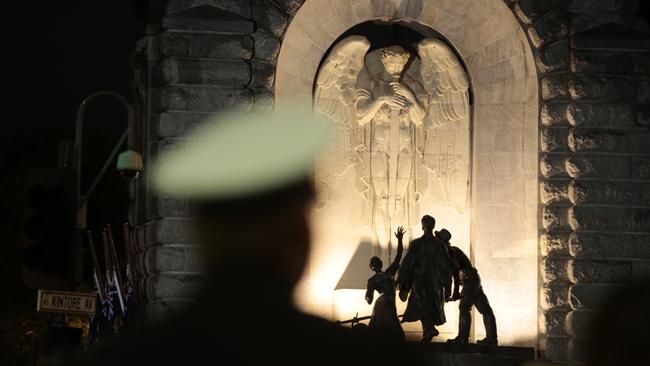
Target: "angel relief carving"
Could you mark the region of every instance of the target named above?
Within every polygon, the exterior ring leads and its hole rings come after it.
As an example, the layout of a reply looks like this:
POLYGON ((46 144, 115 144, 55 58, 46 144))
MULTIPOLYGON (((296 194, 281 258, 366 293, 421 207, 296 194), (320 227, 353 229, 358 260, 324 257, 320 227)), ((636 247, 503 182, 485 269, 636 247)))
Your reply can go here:
POLYGON ((469 131, 470 113, 467 76, 455 53, 443 42, 437 39, 424 39, 417 46, 417 55, 411 54, 399 46, 392 46, 368 52, 371 43, 363 36, 351 36, 342 40, 333 48, 318 72, 315 93, 315 109, 331 118, 344 133, 345 137, 320 163, 315 177, 320 195, 320 205, 326 204, 337 179, 349 166, 355 165, 357 187, 364 202, 364 220, 380 241, 398 225, 419 220, 419 208, 423 195, 451 206, 461 213, 465 211, 468 200, 470 137, 469 131))

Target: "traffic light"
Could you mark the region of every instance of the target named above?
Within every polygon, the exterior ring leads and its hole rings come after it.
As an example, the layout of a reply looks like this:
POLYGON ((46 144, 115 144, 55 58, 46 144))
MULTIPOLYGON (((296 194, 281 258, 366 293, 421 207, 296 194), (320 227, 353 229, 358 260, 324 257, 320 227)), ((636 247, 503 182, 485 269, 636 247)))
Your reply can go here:
POLYGON ((28 178, 25 187, 24 197, 23 248, 23 280, 28 287, 44 289, 59 289, 66 286, 73 279, 75 259, 76 225, 76 199, 74 177, 70 169, 63 168, 34 170, 28 178))

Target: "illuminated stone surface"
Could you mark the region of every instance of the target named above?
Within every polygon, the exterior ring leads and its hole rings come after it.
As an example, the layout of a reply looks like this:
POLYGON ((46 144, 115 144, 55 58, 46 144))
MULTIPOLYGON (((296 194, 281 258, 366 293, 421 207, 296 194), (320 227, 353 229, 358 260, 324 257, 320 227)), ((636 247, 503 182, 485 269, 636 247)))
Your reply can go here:
POLYGON ((540 332, 545 335, 550 336, 567 336, 567 327, 566 329, 567 316, 570 312, 567 310, 561 310, 559 311, 553 310, 551 311, 546 311, 542 312, 539 322, 540 332))
MULTIPOLYGON (((637 0, 577 0, 558 2, 539 0, 399 0, 385 1, 363 0, 301 0, 171 0, 165 12, 169 14, 207 4, 244 21, 226 33, 164 28, 137 43, 151 63, 171 64, 165 74, 161 67, 150 70, 157 87, 140 85, 142 95, 149 95, 148 159, 173 146, 184 133, 200 123, 202 117, 222 112, 234 104, 271 107, 291 97, 311 103, 315 78, 324 55, 340 35, 357 24, 374 19, 406 19, 433 28, 449 40, 465 64, 473 86, 473 137, 471 218, 449 220, 450 215, 432 207, 441 226, 460 227, 451 232, 470 232, 473 255, 499 323, 500 343, 536 345, 547 360, 566 360, 578 354, 590 312, 613 282, 624 284, 630 278, 650 278, 650 261, 647 186, 650 182, 650 156, 646 147, 650 110, 643 105, 650 101, 647 60, 650 39, 637 31, 649 29, 635 14, 637 0), (217 67, 224 61, 246 66, 248 70, 229 77, 217 67), (537 250, 543 258, 538 266, 537 250)), ((178 287, 193 287, 191 280, 175 276, 200 270, 199 256, 190 243, 187 202, 180 198, 139 198, 138 259, 149 297, 147 312, 154 319, 182 308, 189 293, 178 287)), ((360 235, 353 229, 332 240, 341 244, 314 248, 313 260, 325 265, 325 272, 312 265, 297 291, 299 305, 311 312, 337 318, 370 311, 360 290, 332 290, 356 248, 349 239, 360 235)), ((450 327, 443 329, 443 337, 454 336, 456 306, 449 305, 450 327)), ((338 214, 355 227, 357 214, 352 211, 338 214)), ((470 234, 455 236, 458 243, 470 246, 470 234)), ((419 332, 419 325, 406 325, 407 332, 419 332)), ((350 175, 342 177, 341 186, 351 185, 350 175)), ((352 199, 342 194, 338 202, 343 205, 352 199)), ((475 330, 478 338, 483 330, 480 324, 475 330)), ((139 191, 149 196, 144 183, 139 191)))

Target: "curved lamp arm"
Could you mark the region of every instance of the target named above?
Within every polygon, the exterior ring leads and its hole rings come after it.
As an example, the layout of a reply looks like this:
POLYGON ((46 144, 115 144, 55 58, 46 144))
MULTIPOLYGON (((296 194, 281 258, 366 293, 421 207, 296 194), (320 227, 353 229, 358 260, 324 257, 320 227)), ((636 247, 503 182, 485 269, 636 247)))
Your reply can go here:
POLYGON ((86 203, 88 199, 93 192, 98 183, 126 139, 128 138, 128 150, 124 153, 136 160, 141 171, 142 163, 142 158, 137 152, 133 151, 135 144, 135 123, 134 112, 127 100, 122 96, 115 92, 107 90, 103 90, 91 94, 81 102, 76 115, 76 123, 74 149, 74 155, 75 181, 78 200, 78 211, 77 224, 78 228, 86 228, 86 203), (90 102, 96 98, 102 96, 106 96, 116 98, 122 105, 127 115, 128 126, 122 135, 98 174, 86 193, 82 195, 81 188, 81 165, 83 130, 83 126, 86 110, 90 102))

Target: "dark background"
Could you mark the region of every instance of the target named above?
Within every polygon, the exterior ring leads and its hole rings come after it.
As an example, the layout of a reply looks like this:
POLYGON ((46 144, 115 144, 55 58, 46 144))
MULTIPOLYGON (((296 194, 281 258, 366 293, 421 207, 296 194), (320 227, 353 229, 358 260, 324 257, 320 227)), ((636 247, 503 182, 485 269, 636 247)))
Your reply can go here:
MULTIPOLYGON (((81 101, 92 92, 103 89, 113 90, 131 99, 130 76, 130 64, 135 42, 143 33, 147 3, 128 0, 80 0, 42 1, 12 1, 3 3, 2 33, 7 39, 0 46, 3 52, 0 58, 2 74, 1 98, 2 104, 2 127, 0 151, 0 243, 2 251, 0 255, 0 356, 0 364, 13 363, 30 355, 28 330, 37 328, 42 319, 35 312, 35 291, 24 287, 21 278, 21 245, 24 180, 29 171, 36 167, 55 167, 57 159, 59 141, 73 140, 76 109, 81 101)), ((84 186, 90 183, 126 125, 126 120, 120 105, 109 99, 98 99, 89 108, 85 123, 84 186)), ((89 224, 91 228, 108 223, 118 227, 125 221, 129 203, 126 184, 111 167, 92 198, 89 209, 89 224)), ((640 0, 641 12, 648 18, 650 1, 640 0)))
MULTIPOLYGON (((143 32, 144 4, 126 0, 77 0, 55 1, 11 1, 3 3, 1 74, 2 126, 0 152, 0 323, 0 364, 22 364, 32 357, 33 338, 25 333, 31 330, 39 332, 43 329, 43 315, 35 313, 36 291, 23 287, 21 271, 24 184, 26 176, 35 168, 56 166, 60 141, 73 141, 76 110, 82 100, 93 92, 104 89, 113 90, 132 100, 130 84, 130 64, 136 40, 143 32)), ((126 126, 126 117, 120 104, 110 98, 99 98, 89 105, 85 121, 82 188, 90 184, 126 126)), ((89 202, 89 228, 109 223, 119 228, 126 219, 129 203, 127 185, 112 165, 89 202)))

